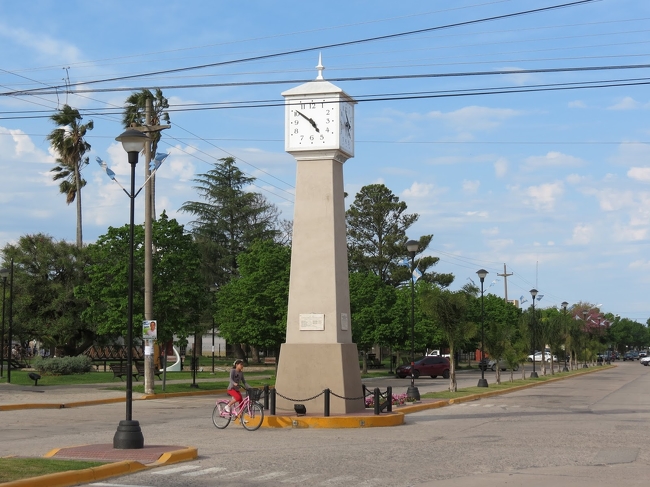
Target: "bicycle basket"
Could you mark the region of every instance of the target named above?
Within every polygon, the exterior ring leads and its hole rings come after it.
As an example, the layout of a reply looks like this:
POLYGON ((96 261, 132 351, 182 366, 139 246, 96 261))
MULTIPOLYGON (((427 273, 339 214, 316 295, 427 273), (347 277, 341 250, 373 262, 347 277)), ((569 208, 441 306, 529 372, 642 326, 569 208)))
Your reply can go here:
POLYGON ((257 388, 251 388, 247 390, 248 396, 251 401, 257 401, 261 398, 262 390, 257 388))

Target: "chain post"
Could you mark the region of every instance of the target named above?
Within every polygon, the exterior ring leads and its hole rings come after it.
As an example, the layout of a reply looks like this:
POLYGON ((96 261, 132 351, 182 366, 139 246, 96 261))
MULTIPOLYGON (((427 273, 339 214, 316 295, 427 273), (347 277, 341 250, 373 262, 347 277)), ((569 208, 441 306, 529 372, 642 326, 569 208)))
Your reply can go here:
POLYGON ((331 389, 327 388, 323 390, 324 396, 324 416, 329 418, 330 414, 330 390, 331 389))
POLYGON ((263 405, 264 410, 268 410, 269 408, 269 388, 268 384, 266 385, 264 385, 263 392, 264 396, 263 405))
POLYGON ((380 403, 380 401, 381 397, 379 388, 378 387, 374 389, 374 413, 375 415, 379 415, 381 410, 380 403))
POLYGON ((392 404, 393 400, 392 395, 392 386, 387 386, 387 400, 388 402, 386 406, 386 411, 390 413, 391 411, 392 413, 392 404))
POLYGON ((276 415, 276 390, 274 387, 270 392, 270 415, 276 415))

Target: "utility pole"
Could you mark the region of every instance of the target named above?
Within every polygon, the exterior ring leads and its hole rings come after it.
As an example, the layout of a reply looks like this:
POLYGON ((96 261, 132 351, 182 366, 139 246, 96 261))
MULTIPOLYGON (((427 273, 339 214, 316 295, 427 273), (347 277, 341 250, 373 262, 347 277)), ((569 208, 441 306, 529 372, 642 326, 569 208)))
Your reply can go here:
MULTIPOLYGON (((152 229, 154 205, 153 178, 149 178, 151 174, 150 164, 152 157, 151 139, 145 145, 145 178, 146 182, 145 189, 144 247, 144 320, 153 320, 153 271, 152 266, 153 246, 152 229)), ((154 340, 145 340, 144 366, 145 364, 144 387, 145 394, 154 394, 154 367, 155 353, 154 340)), ((151 126, 152 110, 152 100, 147 97, 145 111, 145 127, 135 127, 135 129, 150 133, 160 131, 171 126, 151 126)))
POLYGON ((504 262, 504 270, 503 274, 497 274, 497 276, 504 277, 505 298, 506 303, 508 300, 507 278, 507 277, 513 275, 513 273, 507 273, 506 269, 506 265, 504 262))

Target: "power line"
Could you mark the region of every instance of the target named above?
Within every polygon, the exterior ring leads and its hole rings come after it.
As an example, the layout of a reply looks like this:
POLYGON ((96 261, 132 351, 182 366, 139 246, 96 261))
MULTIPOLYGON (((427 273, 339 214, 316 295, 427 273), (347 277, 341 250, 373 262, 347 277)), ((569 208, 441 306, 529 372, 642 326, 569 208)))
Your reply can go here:
MULTIPOLYGON (((164 74, 176 73, 213 67, 217 67, 286 56, 309 52, 320 51, 333 48, 355 45, 391 39, 458 27, 466 26, 534 14, 592 3, 601 0, 575 0, 575 1, 522 11, 437 26, 360 39, 291 50, 219 62, 150 72, 89 81, 68 85, 72 88, 76 86, 94 84, 148 77, 164 74)), ((19 94, 41 93, 40 87, 26 90, 0 94, 4 96, 15 96, 19 94)))

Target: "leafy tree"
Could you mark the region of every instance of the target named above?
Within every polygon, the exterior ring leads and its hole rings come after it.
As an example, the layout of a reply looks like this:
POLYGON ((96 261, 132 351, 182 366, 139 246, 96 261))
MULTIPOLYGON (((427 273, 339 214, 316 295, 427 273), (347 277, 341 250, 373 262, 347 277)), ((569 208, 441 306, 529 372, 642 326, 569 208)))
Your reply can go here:
POLYGON ((253 242, 247 251, 237 257, 240 275, 221 287, 218 292, 215 319, 219 326, 219 334, 230 343, 245 343, 257 348, 269 348, 278 352, 281 344, 285 340, 289 284, 290 248, 269 240, 253 242))
MULTIPOLYGON (((454 356, 457 344, 476 333, 476 324, 467 320, 468 304, 468 295, 463 291, 454 292, 436 287, 432 287, 421 294, 421 303, 423 314, 433 319, 441 329, 449 344, 450 356, 454 356)), ((451 359, 450 372, 450 385, 449 389, 452 393, 457 391, 457 383, 455 373, 455 361, 451 359)))
MULTIPOLYGON (((391 311, 396 301, 395 289, 382 282, 379 277, 371 273, 351 273, 349 277, 352 335, 353 340, 361 351, 368 351, 375 343, 388 344, 385 340, 394 322, 391 311)), ((367 372, 366 358, 364 353, 363 364, 363 371, 367 372)))
POLYGON ((194 180, 197 184, 196 188, 203 201, 186 201, 179 210, 193 215, 194 219, 190 224, 192 233, 200 247, 205 286, 217 285, 221 287, 234 277, 238 276, 238 255, 247 250, 255 240, 269 240, 278 236, 276 228, 278 213, 277 208, 269 202, 261 194, 245 191, 253 183, 255 178, 248 177, 236 166, 234 158, 222 158, 209 172, 200 175, 194 180))
POLYGON ((16 245, 7 244, 2 251, 5 268, 10 260, 14 258, 14 297, 13 306, 15 335, 25 341, 35 338, 48 346, 61 348, 66 355, 74 355, 80 353, 92 343, 95 329, 80 318, 81 314, 86 307, 86 300, 75 296, 74 288, 87 280, 84 272, 87 262, 87 256, 85 250, 67 242, 54 240, 51 236, 40 234, 21 236, 16 245))
MULTIPOLYGON (((405 232, 418 220, 419 214, 406 214, 407 206, 383 184, 371 184, 362 188, 346 213, 350 270, 358 272, 372 272, 384 282, 396 286, 410 277, 409 269, 403 262, 408 253, 405 246, 408 239, 405 232)), ((437 283, 444 287, 449 285, 453 280, 453 276, 449 274, 426 273, 427 269, 440 261, 437 257, 421 257, 417 263, 417 267, 423 274, 423 280, 437 283)), ((425 251, 433 235, 420 236, 418 255, 425 251)))
MULTIPOLYGON (((175 333, 182 339, 195 332, 200 311, 208 306, 206 289, 197 277, 201 264, 198 249, 191 236, 184 232, 183 226, 163 213, 158 220, 153 222, 153 242, 158 251, 153 256, 153 303, 154 315, 158 321, 158 341, 163 342, 170 341, 175 333)), ((91 262, 87 269, 90 282, 78 288, 77 295, 89 300, 89 306, 82 315, 84 319, 96 325, 99 334, 115 337, 125 335, 128 291, 129 241, 129 225, 118 228, 110 227, 107 234, 100 236, 96 243, 87 246, 91 262)), ((143 310, 144 254, 144 228, 139 224, 135 227, 134 280, 134 328, 144 317, 138 310, 143 310)))
POLYGON ((62 109, 50 117, 51 121, 58 126, 46 137, 53 149, 57 153, 56 166, 50 171, 54 173, 53 180, 57 181, 61 180, 59 187, 60 192, 66 195, 66 201, 68 205, 76 201, 77 224, 76 241, 77 248, 81 248, 83 244, 82 229, 82 215, 81 190, 87 182, 81 177, 81 170, 90 160, 85 154, 91 149, 91 145, 84 139, 88 130, 93 130, 94 124, 92 120, 85 124, 81 124, 82 117, 77 109, 73 109, 69 105, 65 104, 62 109))
MULTIPOLYGON (((168 101, 164 96, 161 89, 156 88, 154 94, 148 89, 143 89, 139 92, 132 93, 126 101, 122 122, 124 127, 128 128, 132 126, 144 126, 146 123, 146 110, 147 100, 151 100, 152 104, 151 119, 151 126, 163 125, 164 122, 169 125, 170 119, 169 114, 166 110, 170 107, 168 101)), ((151 141, 151 153, 152 157, 156 154, 157 148, 162 135, 162 131, 155 131, 148 134, 151 141)), ((154 174, 151 179, 151 203, 152 219, 155 219, 156 214, 155 205, 155 181, 156 175, 154 174)))

